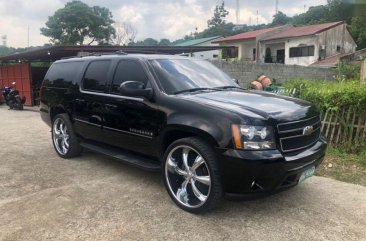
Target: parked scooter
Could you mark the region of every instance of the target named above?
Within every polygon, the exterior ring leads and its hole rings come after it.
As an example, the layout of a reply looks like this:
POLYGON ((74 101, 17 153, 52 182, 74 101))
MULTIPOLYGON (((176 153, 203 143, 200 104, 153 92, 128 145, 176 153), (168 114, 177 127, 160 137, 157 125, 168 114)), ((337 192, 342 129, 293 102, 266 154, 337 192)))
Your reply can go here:
MULTIPOLYGON (((10 86, 9 88, 8 86, 4 88, 3 93, 4 98, 6 103, 9 107, 9 109, 14 109, 23 110, 26 99, 23 95, 23 97, 21 97, 19 91, 15 89, 16 88, 10 86)), ((17 82, 13 82, 12 85, 15 86, 15 83, 17 82)))
POLYGON ((4 103, 7 103, 5 104, 10 105, 8 104, 9 96, 8 98, 10 91, 11 93, 12 87, 10 86, 5 86, 2 90, 3 99, 4 103))

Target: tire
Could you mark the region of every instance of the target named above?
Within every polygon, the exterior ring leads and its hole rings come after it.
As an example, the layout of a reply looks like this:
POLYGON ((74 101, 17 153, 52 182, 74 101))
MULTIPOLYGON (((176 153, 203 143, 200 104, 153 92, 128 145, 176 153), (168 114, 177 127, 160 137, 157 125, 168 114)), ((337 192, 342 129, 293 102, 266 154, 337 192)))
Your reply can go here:
POLYGON ((59 156, 66 159, 78 156, 81 153, 82 149, 80 145, 76 135, 73 129, 72 124, 67 114, 64 113, 56 115, 52 122, 52 139, 53 145, 56 151, 59 156))
POLYGON ((162 170, 164 178, 164 183, 168 193, 177 206, 186 211, 192 213, 204 213, 216 207, 221 201, 223 194, 222 183, 217 160, 214 151, 207 143, 200 139, 195 137, 190 137, 177 140, 168 147, 164 155, 162 170))
POLYGON ((18 110, 23 110, 24 109, 23 104, 19 103, 18 104, 18 110))

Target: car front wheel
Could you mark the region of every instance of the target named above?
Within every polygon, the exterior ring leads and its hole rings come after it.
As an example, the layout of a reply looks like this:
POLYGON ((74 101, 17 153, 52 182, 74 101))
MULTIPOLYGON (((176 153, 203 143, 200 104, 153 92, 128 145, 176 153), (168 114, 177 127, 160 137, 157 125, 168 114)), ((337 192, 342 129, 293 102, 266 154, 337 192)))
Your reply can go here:
POLYGON ((199 138, 191 137, 178 140, 171 144, 168 148, 164 156, 164 163, 163 168, 164 178, 164 182, 168 192, 173 201, 181 208, 186 211, 193 213, 200 213, 205 212, 217 206, 222 198, 222 185, 217 161, 214 152, 211 147, 199 138))

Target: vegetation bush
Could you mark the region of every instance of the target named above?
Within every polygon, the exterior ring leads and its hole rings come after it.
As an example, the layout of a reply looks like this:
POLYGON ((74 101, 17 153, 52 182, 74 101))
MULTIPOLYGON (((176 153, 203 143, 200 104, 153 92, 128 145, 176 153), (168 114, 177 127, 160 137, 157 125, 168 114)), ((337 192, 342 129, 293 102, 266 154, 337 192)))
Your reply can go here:
MULTIPOLYGON (((323 114, 328 110, 338 111, 340 113, 344 110, 350 110, 357 113, 361 116, 366 116, 366 85, 361 85, 359 81, 324 82, 320 81, 302 80, 292 80, 283 84, 284 87, 291 89, 296 88, 295 96, 314 103, 323 114)), ((348 153, 357 153, 361 155, 366 155, 366 140, 356 133, 352 123, 342 114, 337 116, 337 121, 342 129, 342 135, 338 141, 330 143, 329 144, 342 150, 348 153)), ((363 120, 361 124, 365 123, 363 120)))
POLYGON ((347 108, 351 108, 356 111, 366 111, 366 85, 361 85, 359 81, 347 81, 337 82, 321 81, 303 80, 300 79, 296 80, 292 80, 284 83, 283 86, 287 88, 296 88, 296 97, 313 102, 319 109, 322 113, 328 109, 335 110, 340 110, 344 107, 347 108))

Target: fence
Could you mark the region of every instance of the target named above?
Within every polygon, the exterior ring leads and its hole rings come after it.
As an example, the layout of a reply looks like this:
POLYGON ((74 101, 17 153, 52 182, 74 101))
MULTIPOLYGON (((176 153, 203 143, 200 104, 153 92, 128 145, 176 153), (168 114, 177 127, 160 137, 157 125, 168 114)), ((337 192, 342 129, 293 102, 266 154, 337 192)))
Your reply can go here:
POLYGON ((327 139, 330 145, 336 147, 340 146, 344 146, 352 150, 356 150, 362 145, 366 142, 366 111, 362 112, 356 111, 351 108, 344 108, 340 111, 328 110, 321 115, 322 124, 321 129, 323 133, 327 139))
MULTIPOLYGON (((334 147, 345 147, 349 150, 358 150, 361 146, 366 144, 366 111, 357 111, 351 108, 344 107, 341 111, 337 110, 337 111, 329 109, 322 113, 321 114, 321 131, 328 141, 329 144, 334 147)), ((296 96, 297 92, 297 88, 293 88, 289 89, 280 89, 272 91, 280 94, 291 96, 296 96)))

